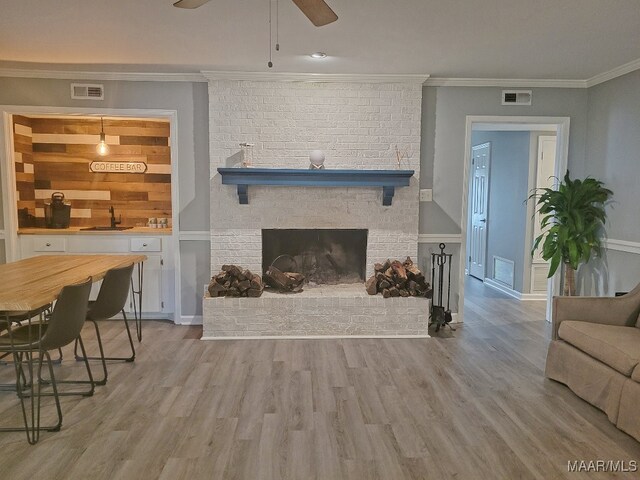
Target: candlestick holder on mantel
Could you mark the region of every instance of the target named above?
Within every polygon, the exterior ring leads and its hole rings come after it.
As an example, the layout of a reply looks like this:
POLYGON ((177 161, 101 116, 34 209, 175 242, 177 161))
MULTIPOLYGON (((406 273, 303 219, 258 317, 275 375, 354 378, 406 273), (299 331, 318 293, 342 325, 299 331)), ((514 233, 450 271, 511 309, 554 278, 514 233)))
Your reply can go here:
POLYGON ((388 206, 392 204, 395 188, 408 186, 415 170, 396 170, 330 169, 314 170, 267 168, 221 168, 216 169, 221 175, 223 185, 236 185, 240 204, 248 204, 248 186, 253 185, 327 187, 383 187, 382 205, 388 206))

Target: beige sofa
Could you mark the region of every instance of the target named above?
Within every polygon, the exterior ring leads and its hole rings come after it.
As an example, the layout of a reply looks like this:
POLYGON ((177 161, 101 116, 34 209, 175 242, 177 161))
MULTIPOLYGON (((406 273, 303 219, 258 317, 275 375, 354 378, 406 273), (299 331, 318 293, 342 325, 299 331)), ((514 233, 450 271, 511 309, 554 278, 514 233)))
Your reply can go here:
POLYGON ((567 385, 574 393, 606 413, 610 421, 640 442, 640 284, 634 290, 621 297, 555 297, 553 307, 553 331, 546 362, 546 376, 567 385))

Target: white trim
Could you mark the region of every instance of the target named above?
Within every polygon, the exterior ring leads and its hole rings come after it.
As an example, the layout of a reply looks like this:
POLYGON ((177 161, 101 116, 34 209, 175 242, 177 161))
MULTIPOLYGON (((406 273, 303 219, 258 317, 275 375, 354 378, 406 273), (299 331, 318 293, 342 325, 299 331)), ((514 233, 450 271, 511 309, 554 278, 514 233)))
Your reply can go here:
POLYGON ((549 124, 550 125, 540 124, 502 124, 504 125, 496 124, 486 124, 476 123, 473 128, 474 131, 530 131, 555 133, 557 129, 557 125, 549 124))
POLYGON ((527 294, 521 293, 506 286, 500 282, 493 280, 494 279, 484 278, 484 284, 488 287, 501 292, 511 297, 520 301, 547 301, 547 293, 539 294, 527 294))
POLYGON ((211 233, 208 231, 179 231, 179 241, 211 241, 211 233))
POLYGON ((223 80, 246 81, 271 81, 292 82, 355 83, 397 83, 424 84, 429 77, 429 74, 411 75, 377 74, 330 74, 308 73, 276 72, 250 72, 228 71, 202 71, 202 75, 209 81, 223 80))
POLYGON ((458 244, 461 243, 461 234, 418 234, 418 243, 427 243, 431 244, 440 243, 454 243, 458 244))
POLYGON ((175 323, 181 325, 202 325, 203 323, 203 316, 201 315, 183 315, 179 317, 180 321, 175 323))
POLYGON ((12 113, 5 111, 0 107, 0 146, 0 152, 4 152, 5 157, 0 170, 2 174, 2 178, 0 183, 2 186, 3 203, 5 251, 6 261, 11 262, 19 259, 19 255, 17 228, 18 222, 16 204, 17 197, 16 186, 15 167, 13 163, 14 153, 14 138, 12 126, 12 113))
POLYGON ((614 68, 610 70, 596 75, 586 80, 587 88, 597 85, 640 69, 640 58, 627 63, 614 68))
POLYGON ((330 335, 286 336, 275 336, 271 335, 267 336, 240 336, 218 337, 205 336, 201 337, 201 340, 211 340, 215 341, 228 340, 286 340, 309 339, 405 339, 432 338, 427 334, 422 335, 330 335))
POLYGON ((152 81, 175 82, 206 82, 205 77, 200 72, 177 73, 143 72, 119 72, 97 71, 49 70, 40 70, 0 68, 0 77, 34 78, 55 79, 81 80, 132 81, 152 81))
POLYGON ((170 143, 171 171, 172 226, 171 241, 173 252, 174 266, 174 310, 172 319, 175 323, 176 319, 181 318, 181 293, 182 288, 181 279, 181 264, 179 234, 180 205, 179 186, 179 170, 178 166, 179 152, 179 137, 178 114, 176 109, 170 112, 170 129, 171 135, 169 139, 170 143))
POLYGON ((587 81, 576 79, 511 79, 489 78, 461 78, 439 77, 430 77, 425 82, 425 86, 446 87, 508 87, 551 88, 587 88, 587 81))
POLYGON ((640 254, 640 242, 636 242, 614 239, 607 239, 602 242, 604 247, 609 250, 625 252, 629 253, 640 254))
POLYGON ((520 299, 524 301, 547 301, 547 294, 545 293, 541 293, 537 294, 527 293, 528 294, 522 293, 524 294, 520 294, 520 299))
POLYGON ((499 291, 515 299, 520 300, 521 293, 509 287, 498 281, 489 278, 485 278, 483 282, 486 286, 499 291))

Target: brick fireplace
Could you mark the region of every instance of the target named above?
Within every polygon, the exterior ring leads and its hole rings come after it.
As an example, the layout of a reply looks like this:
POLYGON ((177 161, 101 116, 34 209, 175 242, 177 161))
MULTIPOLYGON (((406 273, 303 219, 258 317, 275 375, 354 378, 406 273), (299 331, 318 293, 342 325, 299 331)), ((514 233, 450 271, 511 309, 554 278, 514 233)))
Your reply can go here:
MULTIPOLYGON (((318 230, 360 230, 366 232, 365 275, 371 275, 374 263, 390 258, 417 258, 420 154, 421 85, 423 80, 385 82, 364 80, 348 82, 327 81, 319 82, 221 79, 212 73, 209 79, 211 180, 211 270, 215 275, 225 263, 237 264, 256 272, 263 272, 263 232, 318 230), (237 155, 243 142, 254 144, 253 166, 267 168, 308 169, 310 150, 319 149, 326 153, 326 169, 392 170, 396 168, 396 149, 408 152, 400 167, 416 171, 408 186, 396 189, 392 205, 383 206, 381 187, 321 187, 254 185, 248 192, 248 204, 240 204, 234 185, 223 185, 216 168, 226 166, 230 157, 237 155)), ((367 297, 363 284, 309 287, 297 295, 266 294, 256 299, 204 298, 204 338, 271 336, 331 336, 338 335, 387 336, 426 335, 426 312, 428 305, 424 299, 367 297)))

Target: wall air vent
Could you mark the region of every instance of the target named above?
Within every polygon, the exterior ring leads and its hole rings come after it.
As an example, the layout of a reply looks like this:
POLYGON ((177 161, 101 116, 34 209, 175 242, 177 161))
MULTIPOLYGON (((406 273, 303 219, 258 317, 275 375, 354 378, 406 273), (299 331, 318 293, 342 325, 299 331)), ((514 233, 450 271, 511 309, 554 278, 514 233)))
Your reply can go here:
POLYGON ((531 105, 532 101, 532 90, 502 90, 502 105, 531 105))
POLYGON ((100 84, 89 84, 71 83, 71 99, 92 100, 104 100, 104 85, 100 84))

